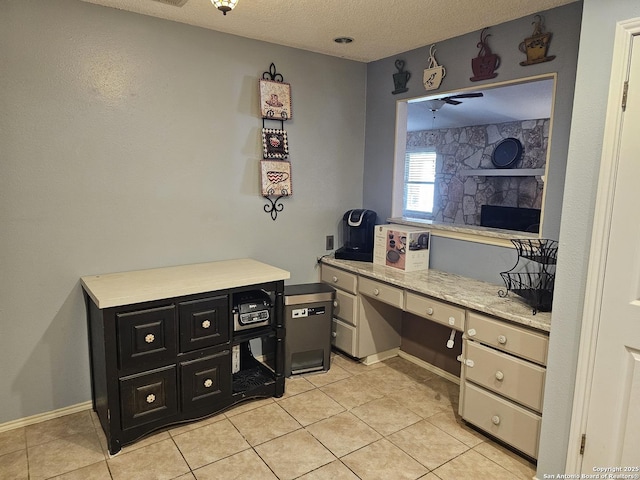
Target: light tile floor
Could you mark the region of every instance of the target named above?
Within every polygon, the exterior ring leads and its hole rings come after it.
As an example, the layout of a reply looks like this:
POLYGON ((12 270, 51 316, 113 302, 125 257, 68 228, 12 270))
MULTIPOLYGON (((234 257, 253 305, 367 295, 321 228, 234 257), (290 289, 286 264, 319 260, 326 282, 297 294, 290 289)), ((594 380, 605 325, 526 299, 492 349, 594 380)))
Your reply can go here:
POLYGON ((285 395, 281 398, 250 401, 203 421, 164 430, 126 447, 114 457, 108 454, 103 433, 93 412, 86 411, 0 434, 0 479, 7 480, 137 480, 293 479, 316 480, 398 479, 453 480, 487 478, 502 480, 531 479, 535 473, 534 465, 466 426, 457 414, 459 386, 398 357, 368 367, 334 352, 330 372, 287 378, 285 395))

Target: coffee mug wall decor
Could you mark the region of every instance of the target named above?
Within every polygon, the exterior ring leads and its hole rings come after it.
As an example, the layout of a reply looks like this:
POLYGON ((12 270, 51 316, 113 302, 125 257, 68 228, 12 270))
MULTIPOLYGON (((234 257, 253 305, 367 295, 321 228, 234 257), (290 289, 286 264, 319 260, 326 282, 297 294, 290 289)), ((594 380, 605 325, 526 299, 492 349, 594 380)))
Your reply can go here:
POLYGON ((480 40, 477 45, 480 50, 477 56, 472 59, 472 69, 474 76, 470 78, 470 81, 477 81, 495 78, 498 74, 494 71, 500 66, 500 57, 492 52, 487 43, 487 38, 492 35, 485 33, 488 28, 488 26, 481 31, 480 40))
POLYGON ((395 88, 392 94, 396 94, 403 93, 408 91, 406 85, 411 76, 410 72, 404 70, 405 62, 399 59, 395 61, 395 65, 398 70, 398 72, 393 75, 394 86, 395 88))
POLYGON ((552 35, 551 32, 545 32, 544 19, 541 15, 536 15, 532 23, 534 26, 534 30, 532 36, 527 38, 519 44, 519 50, 527 56, 526 61, 520 62, 520 66, 528 66, 553 60, 556 55, 547 56, 547 54, 552 35))
POLYGON ((438 64, 435 55, 435 43, 430 48, 428 63, 428 67, 424 70, 423 79, 423 83, 424 87, 427 91, 439 88, 443 78, 445 77, 446 73, 444 66, 438 64))

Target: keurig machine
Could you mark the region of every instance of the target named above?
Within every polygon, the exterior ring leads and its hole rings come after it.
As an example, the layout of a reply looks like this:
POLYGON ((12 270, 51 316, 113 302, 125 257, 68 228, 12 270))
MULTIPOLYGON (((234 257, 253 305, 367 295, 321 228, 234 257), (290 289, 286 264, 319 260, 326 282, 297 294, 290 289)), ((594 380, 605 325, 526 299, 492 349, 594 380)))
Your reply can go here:
POLYGON ((344 246, 336 250, 334 258, 341 259, 373 262, 374 228, 377 216, 375 211, 363 209, 348 210, 344 215, 342 223, 343 229, 344 246))

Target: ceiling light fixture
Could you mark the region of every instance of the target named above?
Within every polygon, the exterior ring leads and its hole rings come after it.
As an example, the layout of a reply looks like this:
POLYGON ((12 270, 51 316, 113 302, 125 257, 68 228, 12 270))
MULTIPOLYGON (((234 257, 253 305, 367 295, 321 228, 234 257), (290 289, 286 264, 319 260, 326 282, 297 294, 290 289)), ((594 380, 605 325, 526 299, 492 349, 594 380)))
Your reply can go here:
POLYGON ((225 15, 230 11, 237 5, 238 1, 239 0, 211 0, 212 4, 225 15))
POLYGON ((439 109, 443 107, 446 102, 444 100, 440 99, 433 99, 431 100, 426 100, 425 103, 428 109, 434 112, 438 111, 439 109))
POLYGON ((336 37, 338 38, 334 38, 334 42, 341 44, 347 44, 353 42, 353 38, 347 37, 336 37))

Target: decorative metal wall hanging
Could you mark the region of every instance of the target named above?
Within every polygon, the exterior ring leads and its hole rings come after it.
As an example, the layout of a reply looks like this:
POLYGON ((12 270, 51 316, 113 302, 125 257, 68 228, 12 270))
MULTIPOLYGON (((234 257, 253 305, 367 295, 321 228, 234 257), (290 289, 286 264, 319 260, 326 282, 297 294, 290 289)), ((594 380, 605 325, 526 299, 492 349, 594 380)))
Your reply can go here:
POLYGON ((264 212, 270 213, 272 219, 275 221, 279 212, 283 210, 284 206, 280 201, 283 197, 292 195, 291 166, 290 162, 279 160, 261 160, 261 193, 270 203, 264 206, 264 212), (277 196, 275 200, 270 197, 277 196))
POLYGON ((477 56, 472 59, 472 69, 474 76, 470 78, 470 81, 477 81, 495 78, 498 74, 494 72, 500 65, 500 57, 492 52, 487 43, 487 38, 492 35, 484 33, 490 28, 488 26, 481 31, 480 40, 477 45, 480 50, 477 56))
POLYGON ((534 30, 532 36, 527 38, 519 44, 519 50, 527 55, 527 60, 519 63, 522 66, 528 66, 553 60, 556 55, 547 56, 547 54, 552 34, 551 32, 545 32, 544 17, 540 15, 535 15, 533 24, 534 26, 534 30))
POLYGON ((278 120, 287 120, 292 118, 291 95, 291 88, 290 84, 284 82, 281 74, 276 72, 276 66, 272 63, 269 71, 263 73, 263 78, 259 80, 261 113, 262 118, 278 120))
POLYGON ((395 88, 392 94, 396 94, 403 93, 408 91, 406 85, 411 76, 410 72, 404 70, 405 62, 399 59, 395 61, 395 65, 399 72, 394 73, 393 76, 394 86, 395 88))
POLYGON ((261 194, 269 203, 264 206, 264 210, 275 221, 279 212, 283 211, 284 205, 279 201, 284 197, 292 195, 291 176, 291 163, 283 159, 288 157, 289 152, 287 132, 283 129, 284 121, 292 119, 291 98, 291 85, 284 82, 283 76, 276 71, 275 63, 271 63, 269 71, 264 72, 259 82, 260 107, 263 126, 262 131, 263 160, 261 162, 261 194), (265 122, 276 121, 280 124, 280 129, 267 128, 265 122))
POLYGON ((268 159, 286 159, 289 153, 287 133, 285 130, 277 129, 262 128, 262 135, 263 158, 268 159))
POLYGON ((428 63, 428 67, 424 70, 423 79, 423 84, 426 90, 434 90, 438 88, 446 74, 444 66, 438 64, 435 55, 435 44, 432 44, 430 48, 428 63))

